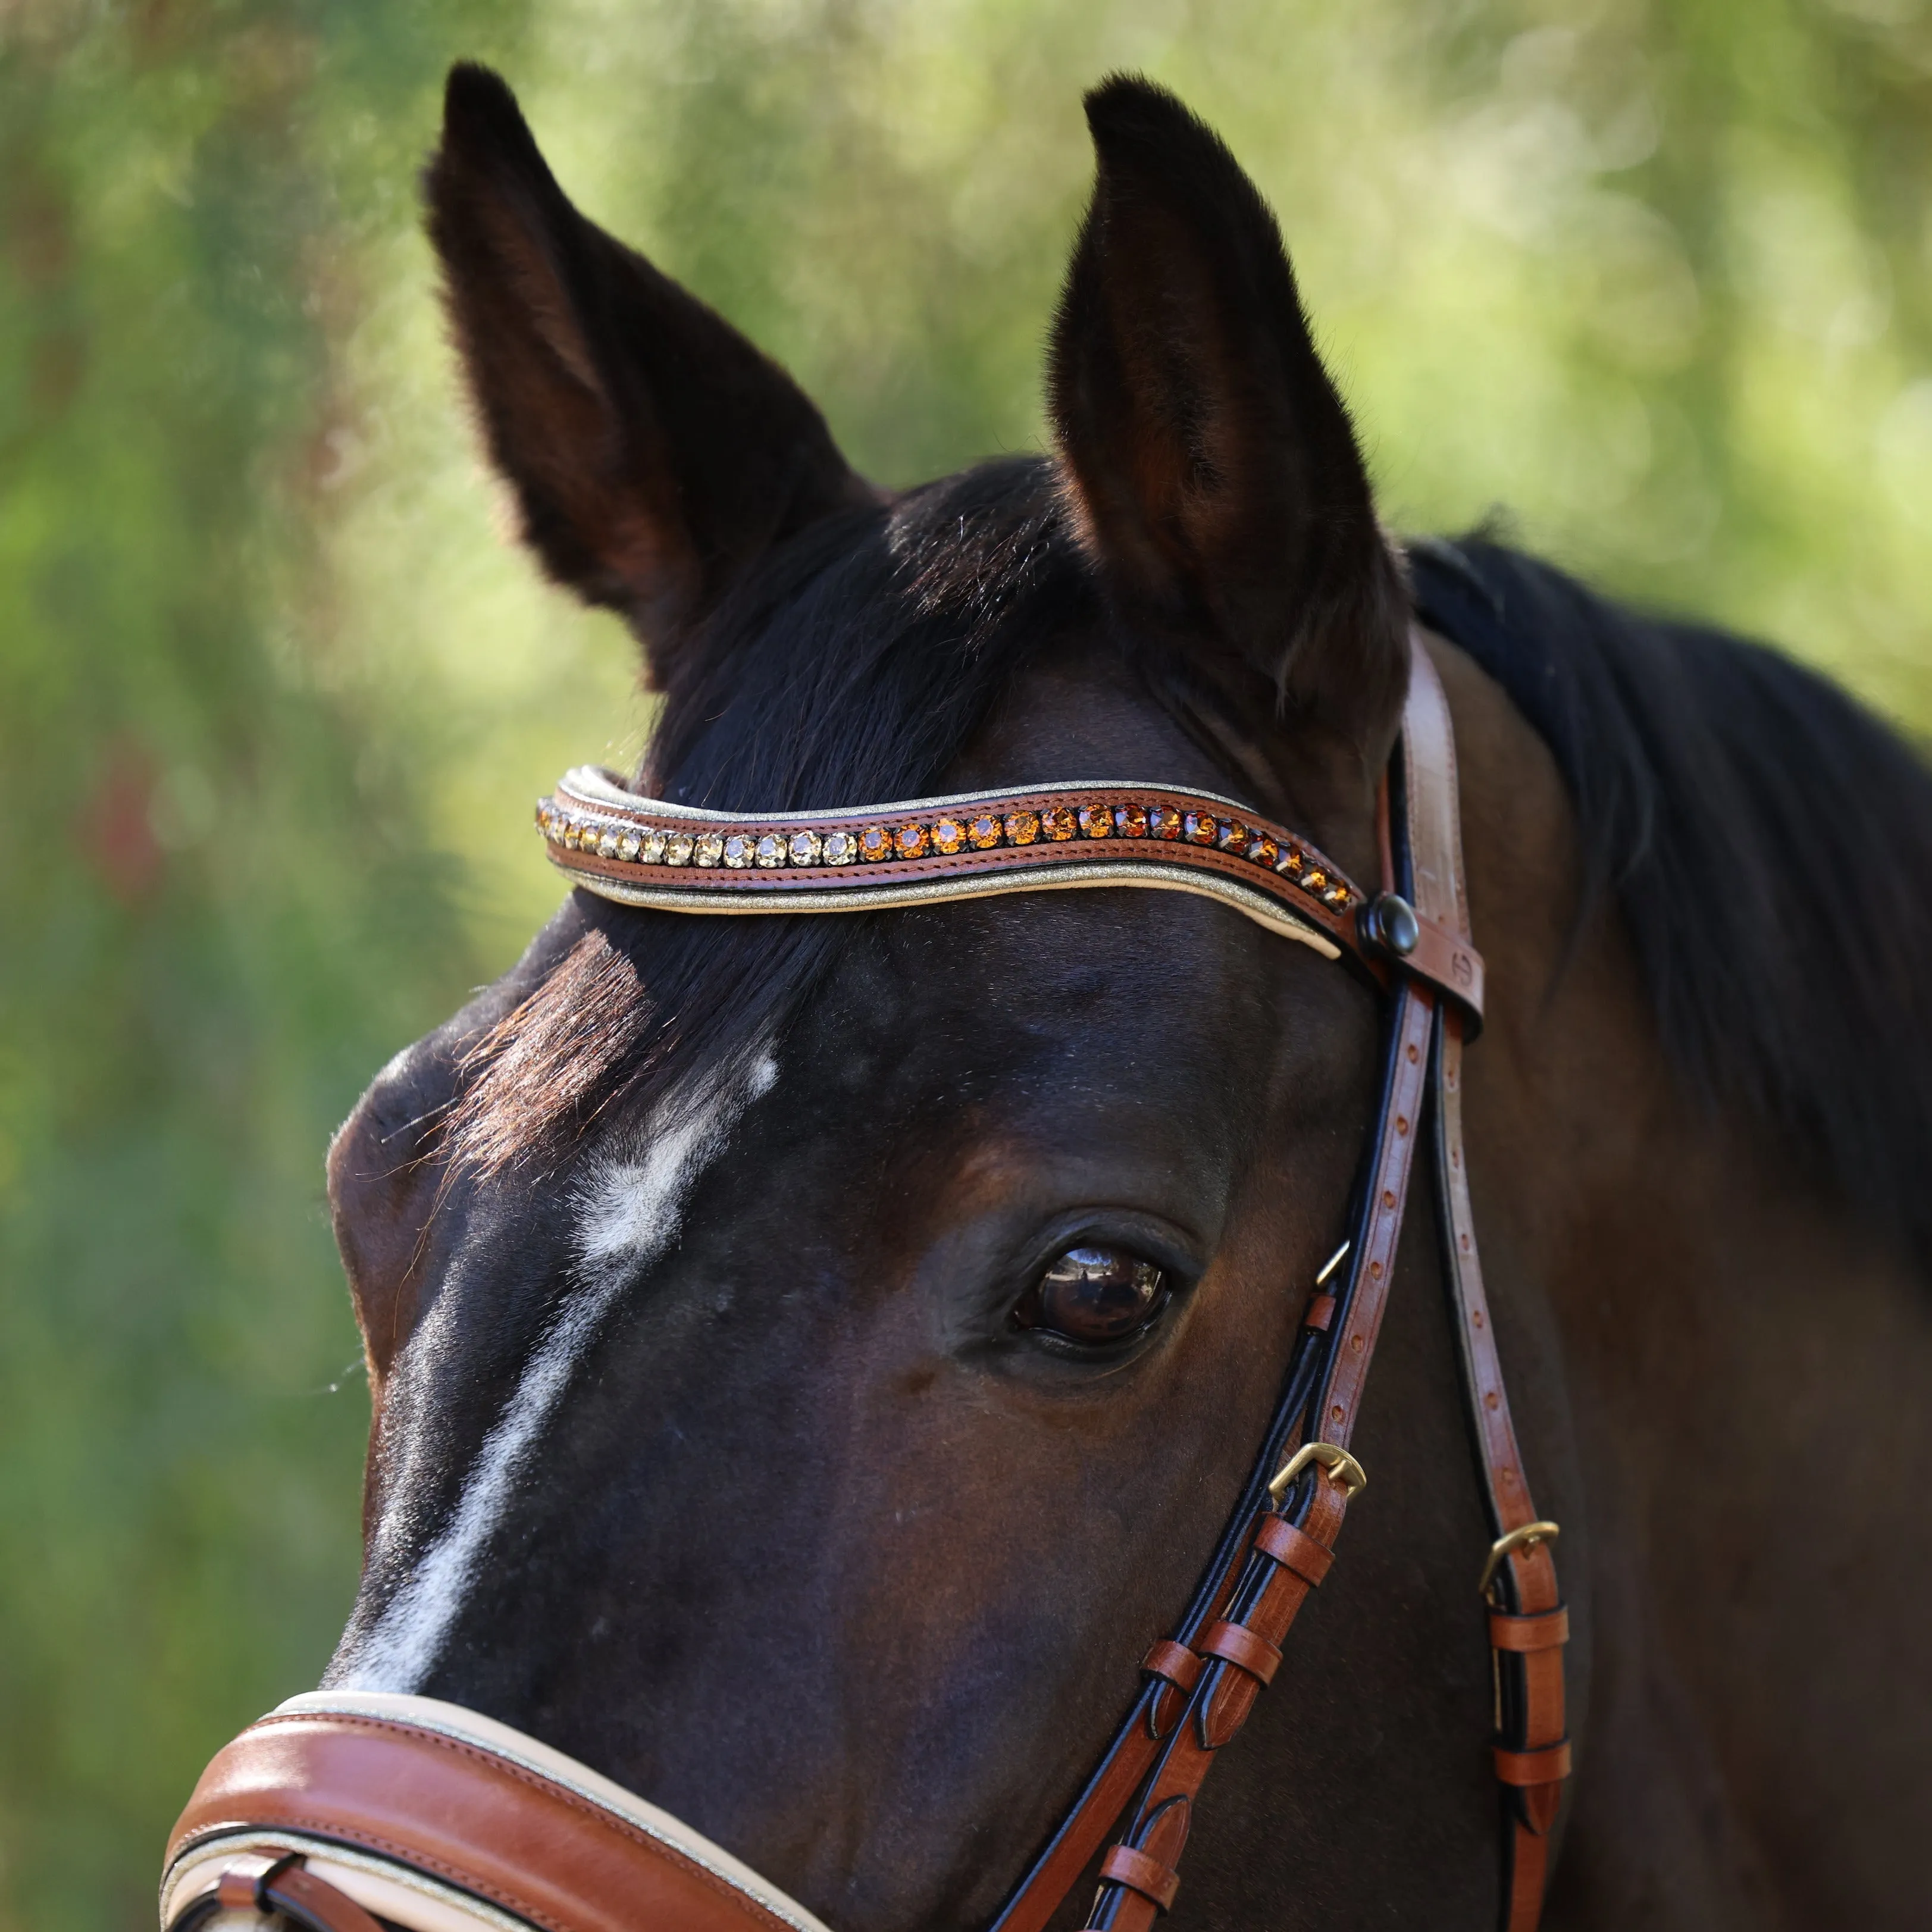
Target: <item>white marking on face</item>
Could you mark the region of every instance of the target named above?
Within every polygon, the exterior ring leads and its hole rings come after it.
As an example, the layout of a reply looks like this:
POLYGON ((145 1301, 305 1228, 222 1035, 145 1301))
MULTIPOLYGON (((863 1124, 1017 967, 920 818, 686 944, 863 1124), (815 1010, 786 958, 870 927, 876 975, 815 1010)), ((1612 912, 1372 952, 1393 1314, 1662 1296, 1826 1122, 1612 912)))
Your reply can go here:
POLYGON ((608 1160, 593 1165, 579 1195, 581 1213, 575 1240, 583 1282, 567 1300, 524 1370, 514 1393, 478 1454, 452 1520, 392 1598, 332 1688, 414 1693, 437 1660, 473 1580, 478 1560, 503 1516, 539 1433, 621 1289, 668 1250, 681 1227, 684 1208, 697 1179, 721 1151, 744 1108, 775 1084, 777 1064, 769 1050, 760 1050, 690 1095, 674 1091, 661 1104, 649 1126, 641 1160, 608 1160))

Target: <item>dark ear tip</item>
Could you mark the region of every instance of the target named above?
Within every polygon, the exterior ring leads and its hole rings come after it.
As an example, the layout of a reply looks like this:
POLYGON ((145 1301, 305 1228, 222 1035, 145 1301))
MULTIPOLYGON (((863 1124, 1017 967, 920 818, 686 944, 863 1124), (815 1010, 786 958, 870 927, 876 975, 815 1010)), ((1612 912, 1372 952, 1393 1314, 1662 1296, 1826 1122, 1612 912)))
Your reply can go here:
POLYGON ((1108 76, 1084 95, 1084 104, 1090 130, 1096 144, 1106 148, 1166 141, 1200 130, 1202 124, 1174 94, 1138 74, 1118 73, 1108 76))
POLYGON ((444 122, 446 145, 507 134, 528 138, 526 126, 514 93, 500 75, 479 63, 459 61, 449 69, 445 88, 444 122))

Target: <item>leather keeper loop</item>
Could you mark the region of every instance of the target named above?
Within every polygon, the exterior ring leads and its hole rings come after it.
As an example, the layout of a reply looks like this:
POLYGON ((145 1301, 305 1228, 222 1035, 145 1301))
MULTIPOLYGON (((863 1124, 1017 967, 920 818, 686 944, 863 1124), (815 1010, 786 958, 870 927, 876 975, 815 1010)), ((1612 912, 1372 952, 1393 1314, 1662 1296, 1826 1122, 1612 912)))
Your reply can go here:
POLYGON ((1318 1293, 1310 1298, 1303 1318, 1303 1326, 1311 1330, 1327 1330, 1331 1324, 1337 1305, 1336 1297, 1324 1293, 1318 1293))
POLYGON ((1332 1552, 1279 1515, 1268 1511, 1258 1519, 1253 1539, 1253 1546, 1312 1587, 1319 1586, 1334 1562, 1332 1552))
POLYGON ((1112 1848, 1100 1865, 1099 1876, 1102 1881, 1126 1887, 1151 1900, 1163 1913, 1171 1907, 1179 1888, 1179 1874, 1165 1864, 1128 1845, 1119 1844, 1112 1848))
POLYGON ((1185 1646, 1173 1640, 1162 1640, 1154 1644, 1144 1658, 1140 1667, 1144 1672, 1162 1678, 1184 1693, 1191 1690, 1198 1681, 1203 1667, 1202 1658, 1185 1646))
POLYGON ((1528 1654, 1559 1648, 1568 1642, 1570 1635, 1567 1607, 1560 1606, 1552 1612, 1522 1616, 1493 1611, 1489 1614, 1490 1640, 1492 1648, 1501 1652, 1528 1654))
POLYGON ((258 1910, 258 1886, 260 1878, 278 1862, 251 1856, 226 1867, 219 1874, 214 1894, 223 1910, 251 1912, 258 1910))
POLYGON ((1554 1784, 1566 1779, 1571 1774, 1571 1750, 1568 1738, 1552 1745, 1528 1750, 1514 1750, 1502 1746, 1493 1747, 1496 1775, 1502 1784, 1520 1788, 1554 1784))
POLYGON ((1217 1657, 1246 1672, 1264 1685, 1270 1682, 1280 1665, 1282 1652, 1270 1641, 1241 1625, 1220 1620, 1209 1626, 1199 1642, 1202 1654, 1217 1657))

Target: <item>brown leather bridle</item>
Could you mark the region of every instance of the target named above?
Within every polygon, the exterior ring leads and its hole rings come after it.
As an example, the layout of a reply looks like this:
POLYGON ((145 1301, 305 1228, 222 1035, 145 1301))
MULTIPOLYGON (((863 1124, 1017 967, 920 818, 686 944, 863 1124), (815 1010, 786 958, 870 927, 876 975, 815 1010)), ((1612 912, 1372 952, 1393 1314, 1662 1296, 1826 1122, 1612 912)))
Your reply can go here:
MULTIPOLYGON (((1200 892, 1371 976, 1394 1002, 1379 1101, 1342 1271, 1312 1292, 1269 1429, 1219 1546, 1179 1625, 1142 1660, 1142 1686, 1084 1789, 995 1920, 990 1932, 1041 1932, 1097 1856, 1099 1883, 1088 1927, 1144 1932, 1173 1902, 1193 1805, 1208 1772, 1276 1672, 1288 1628, 1332 1564, 1336 1532, 1366 1478, 1349 1450, 1393 1274, 1418 1137, 1430 1122, 1446 1270, 1493 1540, 1481 1570, 1496 1684, 1493 1760, 1503 1811, 1502 1932, 1533 1932, 1540 1916, 1551 1836, 1569 1770, 1562 1657, 1568 1630, 1550 1546, 1558 1528, 1536 1515, 1512 1424, 1473 1229, 1461 1115, 1462 1049, 1482 1018, 1483 965, 1470 938, 1453 733, 1443 688, 1418 635, 1401 734, 1380 812, 1382 891, 1366 896, 1307 842, 1214 795, 1130 784, 1034 788, 815 815, 720 815, 637 796, 602 773, 574 772, 538 811, 552 858, 580 886, 622 902, 706 914, 867 909, 1013 891, 1122 884, 1200 892)), ((374 1932, 370 1911, 420 1932, 524 1923, 555 1932, 826 1932, 811 1913, 683 1825, 549 1748, 475 1714, 413 1696, 320 1694, 290 1701, 217 1754, 174 1831, 163 1888, 163 1924, 181 1932, 226 1908, 276 1913, 322 1932, 374 1932)))

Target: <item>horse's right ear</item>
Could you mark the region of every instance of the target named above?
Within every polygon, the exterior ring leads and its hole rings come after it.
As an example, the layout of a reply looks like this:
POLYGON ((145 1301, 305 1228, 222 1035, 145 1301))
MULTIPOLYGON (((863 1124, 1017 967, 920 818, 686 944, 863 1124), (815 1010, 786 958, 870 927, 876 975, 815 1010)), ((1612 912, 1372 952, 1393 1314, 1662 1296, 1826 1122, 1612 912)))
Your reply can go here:
POLYGON ((448 75, 442 143, 424 175, 430 236, 442 262, 448 310, 491 456, 517 495, 524 534, 552 577, 590 601, 622 612, 643 638, 656 682, 679 634, 708 611, 758 555, 824 514, 872 500, 873 492, 848 466, 815 407, 788 376, 717 315, 575 211, 552 176, 506 84, 489 70, 465 63, 448 75))
POLYGON ((1054 328, 1049 396, 1072 512, 1111 598, 1132 632, 1245 664, 1272 684, 1288 711, 1325 725, 1378 772, 1395 730, 1408 671, 1406 592, 1377 520, 1368 478, 1346 412, 1312 344, 1280 232, 1262 196, 1219 139, 1172 95, 1143 80, 1116 76, 1086 98, 1098 166, 1094 194, 1076 245, 1054 328))

